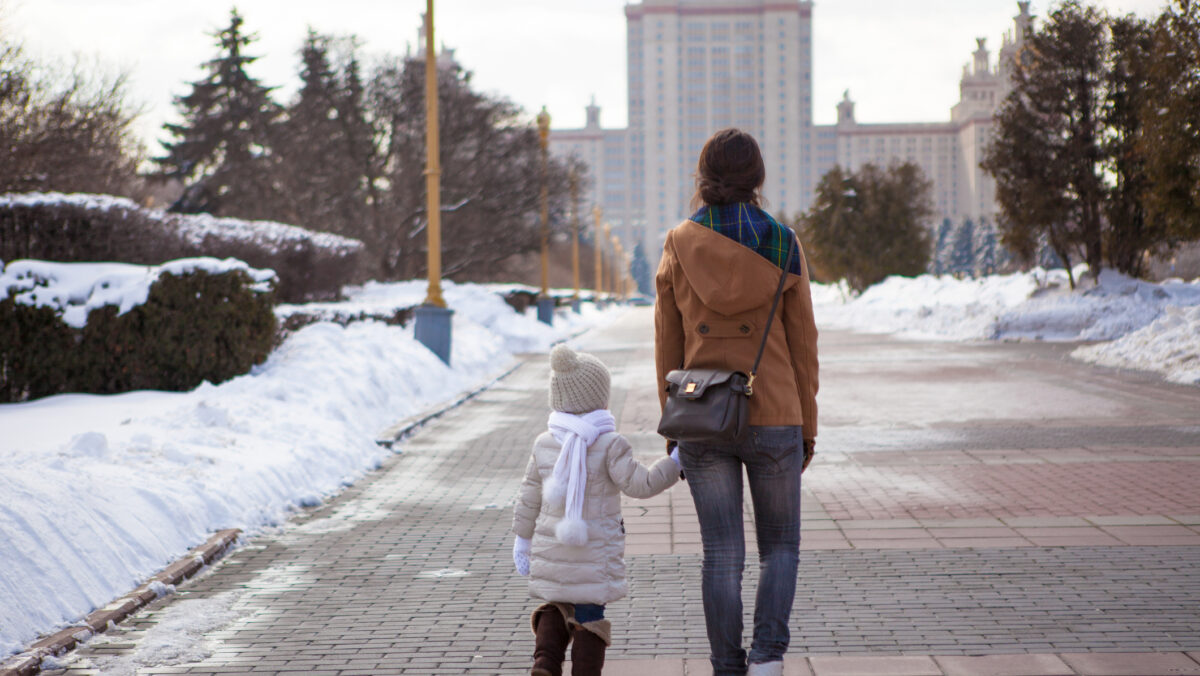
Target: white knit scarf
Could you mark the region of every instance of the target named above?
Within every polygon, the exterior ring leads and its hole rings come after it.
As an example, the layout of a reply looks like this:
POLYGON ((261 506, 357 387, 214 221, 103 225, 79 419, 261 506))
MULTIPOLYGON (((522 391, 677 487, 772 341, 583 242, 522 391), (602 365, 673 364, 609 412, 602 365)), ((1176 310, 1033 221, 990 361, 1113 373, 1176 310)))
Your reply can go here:
POLYGON ((611 412, 605 409, 599 409, 582 415, 553 411, 550 415, 548 423, 549 431, 560 444, 561 449, 552 472, 544 483, 543 496, 551 504, 564 507, 564 517, 556 527, 556 538, 562 543, 575 546, 581 546, 587 543, 587 526, 582 517, 587 476, 586 461, 587 450, 600 434, 615 431, 615 420, 611 412))

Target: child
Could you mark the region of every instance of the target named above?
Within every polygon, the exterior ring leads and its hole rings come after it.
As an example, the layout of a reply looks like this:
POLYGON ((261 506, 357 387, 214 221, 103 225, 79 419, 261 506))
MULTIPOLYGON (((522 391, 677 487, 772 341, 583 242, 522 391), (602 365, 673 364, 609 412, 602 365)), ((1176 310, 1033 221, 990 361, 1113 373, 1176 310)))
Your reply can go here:
POLYGON ((572 641, 572 675, 581 676, 601 673, 606 648, 611 642, 611 625, 603 616, 605 604, 626 596, 623 522, 621 518, 620 492, 635 498, 649 498, 671 487, 679 478, 678 456, 664 457, 647 469, 633 458, 631 444, 615 430, 615 421, 609 410, 610 374, 599 358, 559 345, 551 352, 550 413, 549 429, 536 439, 514 510, 514 561, 520 575, 530 575, 530 596, 546 601, 531 614, 535 648, 531 676, 561 676, 567 644, 572 641))

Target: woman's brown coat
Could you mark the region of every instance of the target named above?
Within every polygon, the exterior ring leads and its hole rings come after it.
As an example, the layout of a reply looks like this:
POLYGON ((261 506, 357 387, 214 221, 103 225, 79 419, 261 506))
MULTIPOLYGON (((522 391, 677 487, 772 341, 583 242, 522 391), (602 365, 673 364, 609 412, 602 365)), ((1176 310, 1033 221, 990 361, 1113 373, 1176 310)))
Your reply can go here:
MULTIPOLYGON (((655 309, 655 351, 660 403, 666 405, 666 372, 679 368, 733 369, 751 372, 782 270, 742 243, 688 220, 667 233, 662 259, 656 276, 657 298, 655 309)), ((749 424, 756 426, 803 426, 803 438, 814 439, 817 433, 817 396, 818 384, 817 331, 814 323, 808 271, 798 242, 794 255, 801 256, 802 274, 789 274, 749 400, 749 424)))

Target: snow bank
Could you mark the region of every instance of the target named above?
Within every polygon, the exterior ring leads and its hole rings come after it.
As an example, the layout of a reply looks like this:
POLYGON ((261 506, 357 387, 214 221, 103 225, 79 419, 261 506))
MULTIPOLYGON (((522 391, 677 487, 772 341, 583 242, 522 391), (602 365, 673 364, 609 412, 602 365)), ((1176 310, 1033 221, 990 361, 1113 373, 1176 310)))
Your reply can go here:
POLYGON ((840 285, 813 284, 814 311, 820 326, 874 333, 886 333, 912 338, 955 341, 978 340, 1116 341, 1111 343, 1077 349, 1074 357, 1105 365, 1158 371, 1176 382, 1200 384, 1200 298, 1200 279, 1189 283, 1177 280, 1154 283, 1137 280, 1110 270, 1102 271, 1098 283, 1085 276, 1086 265, 1073 270, 1079 287, 1071 292, 1065 271, 1036 269, 1026 273, 959 280, 949 276, 891 277, 854 298, 840 285))
POLYGON ((1097 284, 1084 275, 1086 267, 1081 266, 1074 271, 1079 287, 1071 292, 1065 271, 1036 269, 1030 272, 961 280, 946 276, 891 277, 854 298, 838 286, 814 284, 814 304, 818 323, 826 326, 866 332, 889 333, 913 338, 951 340, 1019 340, 1074 341, 1113 340, 1153 323, 1169 307, 1200 306, 1200 281, 1187 283, 1176 280, 1156 284, 1134 279, 1110 270, 1103 271, 1097 284))
MULTIPOLYGON (((620 309, 598 310, 586 305, 582 316, 560 311, 552 328, 539 323, 532 311, 519 316, 487 286, 446 284, 445 295, 454 311, 451 368, 414 340, 413 330, 366 321, 343 327, 325 322, 300 329, 253 372, 216 386, 206 384, 189 393, 135 392, 117 395, 62 395, 25 403, 0 405, 0 642, 0 660, 37 636, 73 620, 131 589, 218 529, 237 527, 252 533, 282 522, 296 506, 316 504, 380 464, 389 451, 375 444, 375 436, 390 424, 476 387, 512 364, 517 350, 540 350, 578 330, 610 320, 620 309)), ((353 303, 377 308, 418 303, 424 297, 424 282, 373 285, 349 290, 353 303)))
POLYGON ((1115 341, 1077 348, 1072 354, 1074 358, 1106 366, 1146 370, 1162 374, 1167 380, 1181 384, 1200 385, 1200 306, 1186 307, 1167 307, 1164 313, 1150 324, 1115 341))
POLYGON ((215 274, 238 270, 246 272, 255 282, 254 290, 262 292, 269 290, 269 284, 275 277, 274 271, 254 269, 237 259, 189 258, 172 261, 158 266, 149 266, 118 263, 64 263, 30 260, 13 261, 6 266, 0 265, 0 297, 6 297, 10 291, 16 291, 16 302, 27 305, 51 307, 62 314, 64 322, 76 328, 84 327, 91 310, 107 305, 117 305, 121 315, 146 302, 150 287, 164 272, 181 275, 200 270, 215 274))

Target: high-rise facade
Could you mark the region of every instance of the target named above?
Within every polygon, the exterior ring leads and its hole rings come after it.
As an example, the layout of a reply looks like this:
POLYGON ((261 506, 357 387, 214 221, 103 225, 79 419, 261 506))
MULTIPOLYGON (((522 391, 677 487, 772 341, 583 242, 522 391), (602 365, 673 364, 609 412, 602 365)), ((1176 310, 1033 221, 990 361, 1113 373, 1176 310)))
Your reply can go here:
POLYGON ((715 130, 733 126, 751 133, 760 144, 768 172, 763 194, 776 212, 794 212, 805 208, 813 186, 809 156, 811 142, 812 2, 796 0, 647 0, 626 6, 628 76, 629 148, 633 169, 631 185, 633 200, 642 207, 645 241, 652 251, 660 246, 666 231, 691 213, 689 203, 694 192, 694 172, 700 149, 715 130))
POLYGON ((773 214, 791 216, 810 207, 819 177, 836 164, 854 171, 869 162, 885 166, 896 160, 916 162, 932 182, 937 221, 992 218, 997 211, 994 182, 979 166, 993 130, 995 112, 1010 89, 1010 67, 1032 22, 1028 1, 1020 1, 1014 29, 1006 34, 996 64, 982 37, 960 80, 960 98, 945 123, 860 124, 848 92, 838 106, 838 123, 818 126, 811 124, 813 3, 806 0, 645 0, 627 6, 628 128, 601 130, 596 104, 588 107, 588 125, 582 130, 552 130, 551 151, 577 154, 592 167, 594 205, 599 203, 624 242, 643 241, 651 258, 660 250, 665 232, 691 213, 695 166, 702 145, 716 130, 735 125, 758 138, 768 171, 764 195, 773 214))

